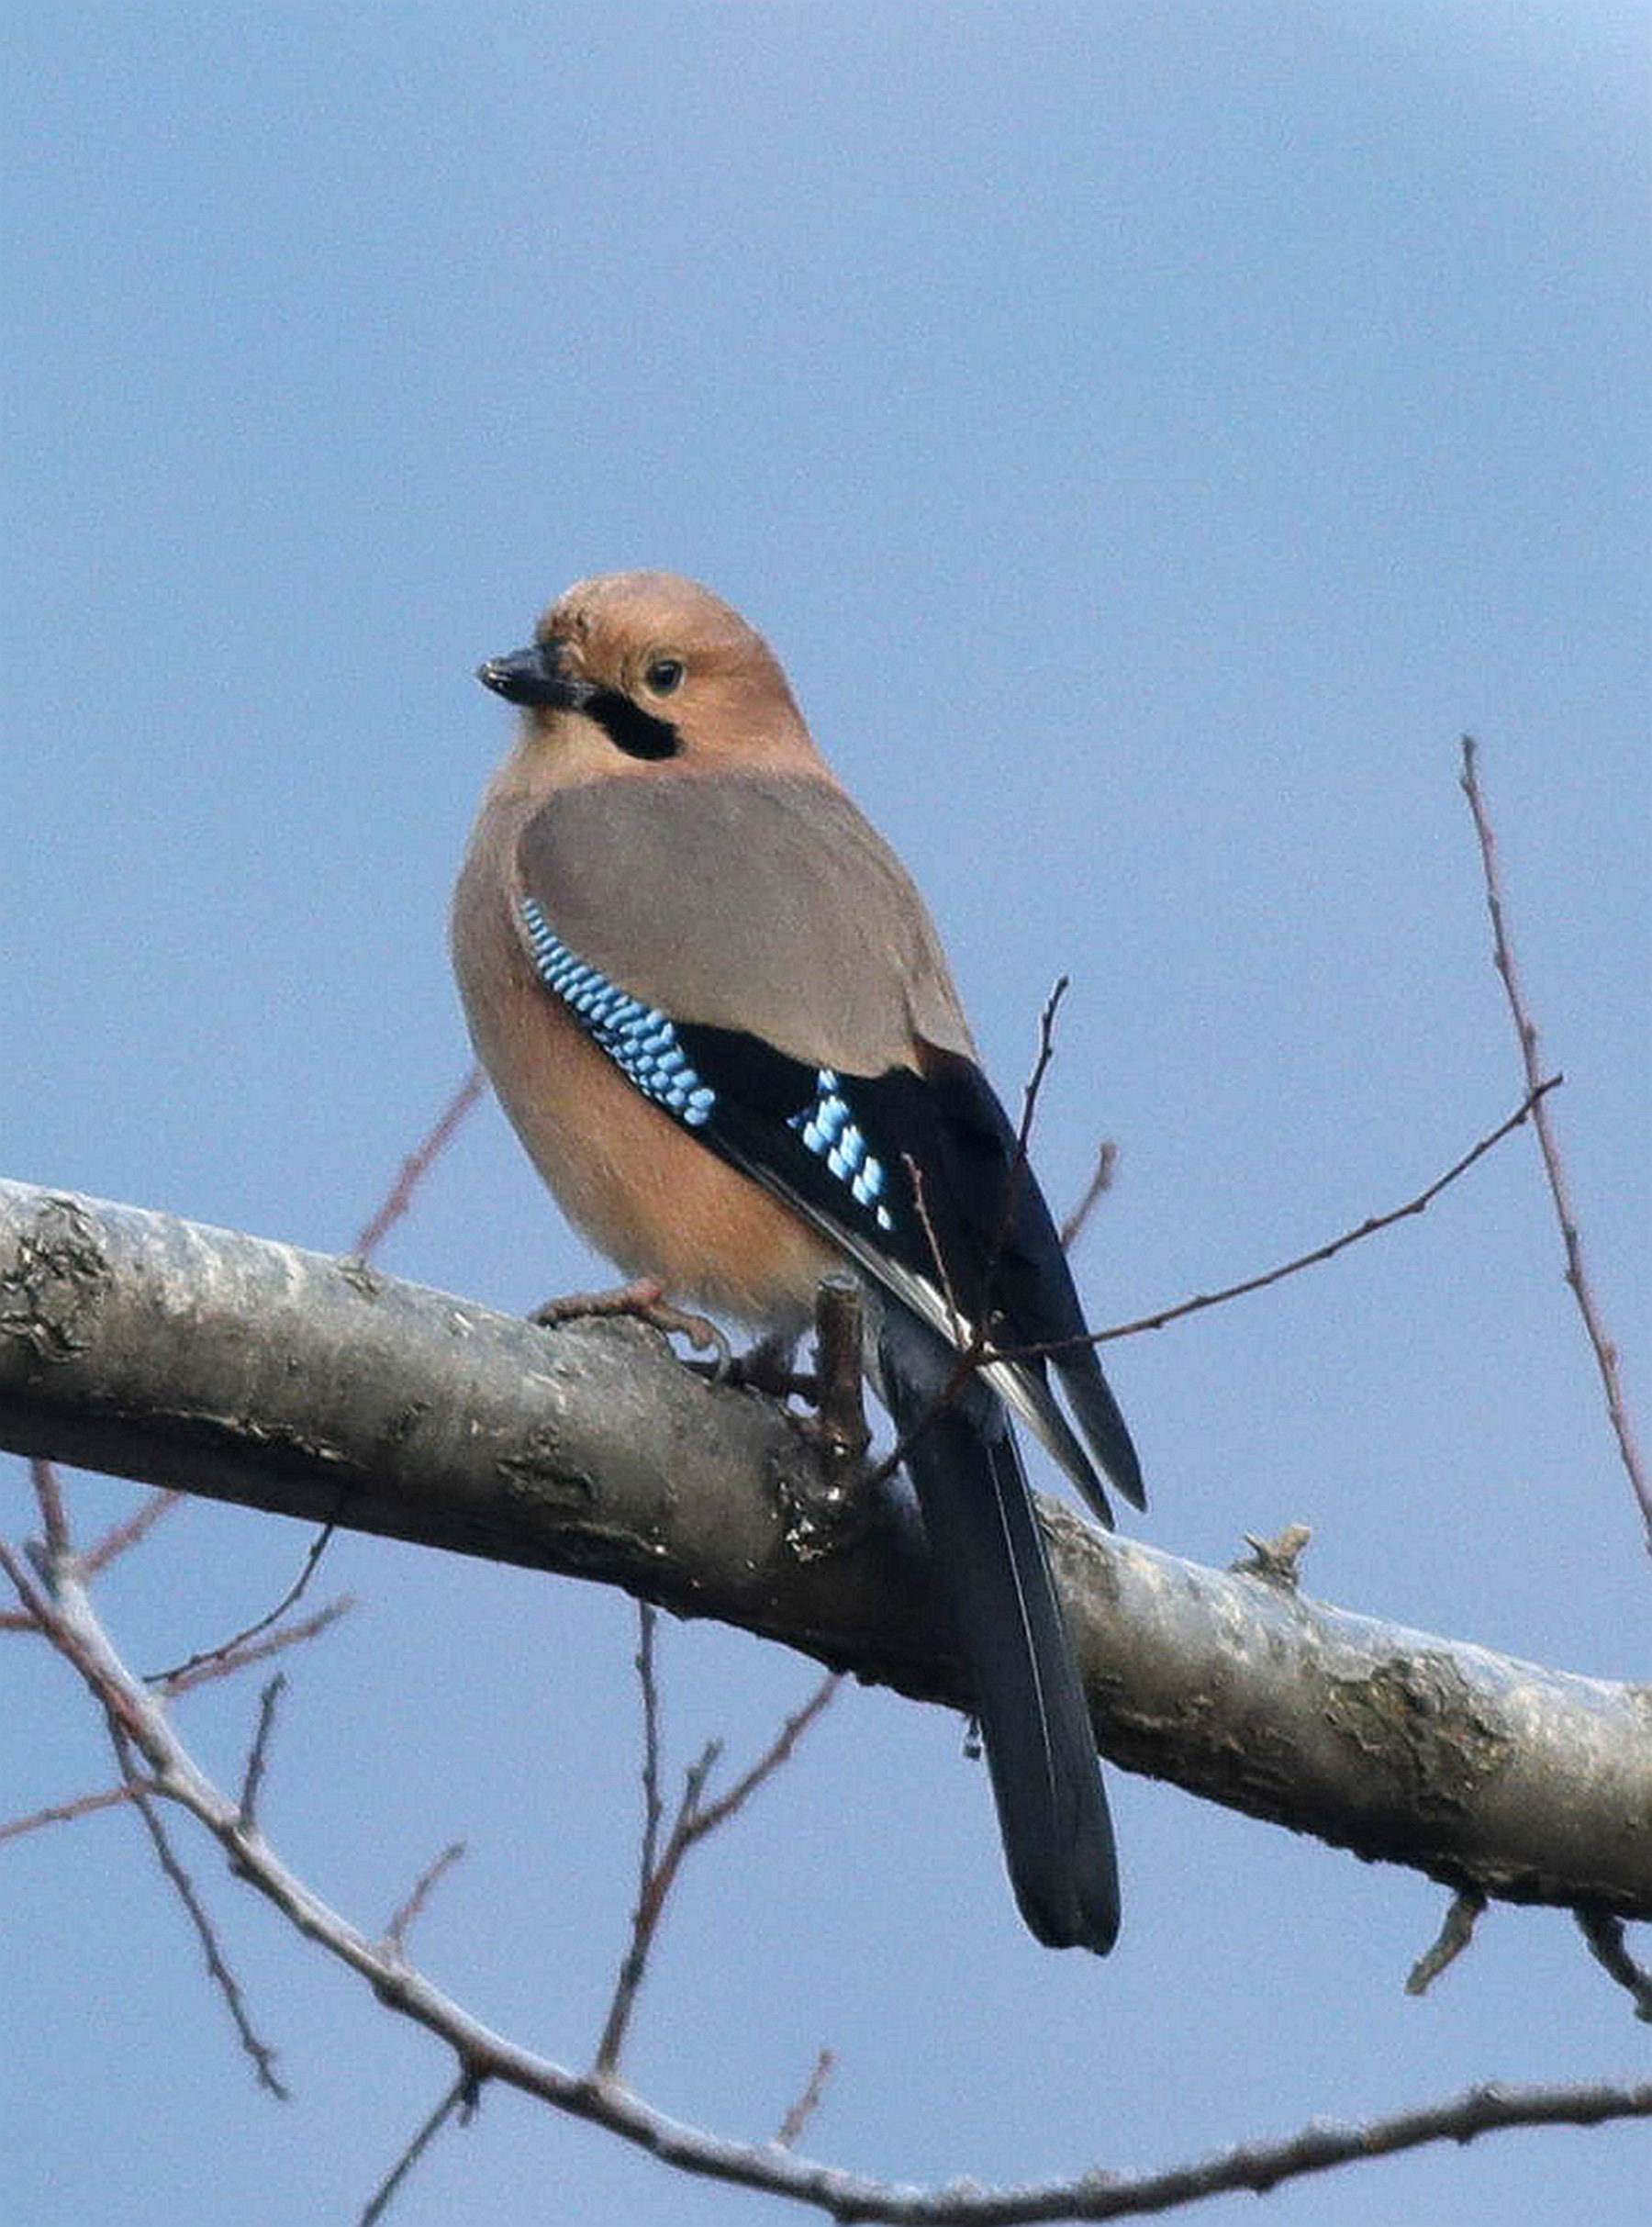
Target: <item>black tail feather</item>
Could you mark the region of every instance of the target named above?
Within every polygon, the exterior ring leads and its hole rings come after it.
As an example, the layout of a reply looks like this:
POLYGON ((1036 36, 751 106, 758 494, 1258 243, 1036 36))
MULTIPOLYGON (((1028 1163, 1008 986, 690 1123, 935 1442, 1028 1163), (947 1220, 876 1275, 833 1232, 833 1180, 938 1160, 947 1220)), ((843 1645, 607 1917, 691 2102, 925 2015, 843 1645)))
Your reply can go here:
MULTIPOLYGON (((1017 1446, 1000 1404, 977 1384, 918 1433, 907 1458, 937 1572, 949 1598, 980 1722, 1011 1883, 1022 1915, 1036 1938, 1053 1947, 1082 1945, 1104 1955, 1116 1939, 1121 1916, 1115 1852, 1088 1714, 1017 1446)), ((904 1378, 885 1347, 885 1390, 899 1430, 913 1430, 930 1412, 933 1397, 904 1378)))

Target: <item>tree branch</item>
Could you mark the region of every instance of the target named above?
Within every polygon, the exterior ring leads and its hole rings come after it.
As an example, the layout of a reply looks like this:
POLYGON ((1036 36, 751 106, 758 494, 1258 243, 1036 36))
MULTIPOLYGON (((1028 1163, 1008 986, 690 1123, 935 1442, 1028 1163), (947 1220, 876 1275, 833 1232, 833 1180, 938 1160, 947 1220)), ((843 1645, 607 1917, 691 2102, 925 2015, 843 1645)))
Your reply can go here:
MULTIPOLYGON (((280 1512, 608 1583, 684 1615, 712 1615, 925 1700, 970 1707, 943 1607, 927 1584, 921 1527, 892 1494, 836 1550, 800 1556, 788 1541, 788 1496, 815 1458, 806 1439, 773 1404, 695 1377, 645 1327, 621 1319, 548 1330, 334 1259, 128 1208, 0 1182, 0 1444, 280 1512)), ((1115 1761, 1358 1852, 1414 1866, 1453 1887, 1641 1919, 1652 1914, 1652 1694, 1550 1671, 1311 1602, 1255 1576, 1211 1572, 1095 1531, 1048 1504, 1042 1511, 1101 1745, 1115 1761)))
MULTIPOLYGON (((95 1617, 72 1559, 50 1564, 44 1595, 2 1542, 0 1561, 33 1621, 81 1675, 103 1707, 118 1743, 135 1750, 151 1774, 138 1800, 167 1799, 189 1812, 214 1838, 233 1869, 308 1938, 367 1981, 385 2006, 421 2025, 453 2052, 460 2068, 445 2098, 412 2138, 361 2218, 377 2220, 429 2143, 454 2112, 468 2116, 486 2081, 498 2080, 569 2114, 593 2122, 678 2170, 799 2201, 842 2221, 887 2222, 889 2227, 1010 2227, 1019 2222, 1113 2220, 1168 2210, 1229 2190, 1264 2191, 1288 2180, 1445 2140, 1461 2143, 1489 2132, 1545 2124, 1591 2125, 1652 2114, 1652 2083, 1600 2082, 1509 2088, 1485 2085, 1447 2099, 1350 2126, 1315 2121, 1283 2139, 1245 2143, 1202 2160, 1128 2175, 1097 2167, 1041 2183, 987 2189, 971 2181, 929 2188, 884 2182, 796 2154, 781 2140, 760 2143, 731 2140, 668 2117, 615 2079, 595 2073, 580 2076, 486 2027, 407 1962, 396 1940, 373 1943, 287 1867, 238 1805, 214 1785, 178 1738, 164 1707, 131 1678, 95 1617)), ((808 2110, 825 2057, 791 2118, 808 2110)))

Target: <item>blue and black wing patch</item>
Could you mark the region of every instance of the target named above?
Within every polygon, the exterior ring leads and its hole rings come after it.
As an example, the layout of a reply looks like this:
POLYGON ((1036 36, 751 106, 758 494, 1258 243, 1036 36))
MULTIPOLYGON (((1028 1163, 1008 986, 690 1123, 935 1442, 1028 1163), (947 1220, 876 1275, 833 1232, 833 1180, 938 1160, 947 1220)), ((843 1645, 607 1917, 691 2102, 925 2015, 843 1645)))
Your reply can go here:
MULTIPOLYGON (((540 978, 635 1087, 722 1158, 803 1213, 943 1336, 954 1339, 985 1318, 993 1343, 1004 1351, 1085 1339, 1083 1315, 1049 1210, 995 1092, 974 1063, 951 1052, 932 1053, 926 1073, 899 1068, 866 1077, 797 1060, 747 1033, 675 1019, 630 994, 565 946, 531 897, 519 899, 521 928, 540 978)), ((1076 1342, 1054 1363, 1086 1440, 1116 1486, 1140 1505, 1142 1480, 1128 1432, 1089 1344, 1076 1342)), ((1093 1470, 1050 1393, 1045 1361, 990 1365, 987 1376, 1030 1423, 1105 1517, 1106 1505, 1093 1470)))
POLYGON ((638 1090, 691 1128, 701 1128, 710 1120, 718 1093, 693 1068, 675 1025, 667 1017, 619 988, 598 970, 581 959, 553 933, 536 901, 525 897, 518 901, 521 925, 538 974, 547 989, 565 1003, 593 1041, 616 1063, 638 1090))

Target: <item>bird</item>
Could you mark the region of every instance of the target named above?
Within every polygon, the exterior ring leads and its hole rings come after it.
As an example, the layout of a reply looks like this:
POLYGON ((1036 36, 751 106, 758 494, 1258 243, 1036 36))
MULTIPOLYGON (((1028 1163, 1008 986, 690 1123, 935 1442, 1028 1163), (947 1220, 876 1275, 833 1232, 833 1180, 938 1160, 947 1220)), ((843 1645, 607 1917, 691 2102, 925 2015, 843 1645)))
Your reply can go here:
POLYGON ((580 580, 545 610, 527 648, 487 660, 476 677, 520 713, 514 745, 486 788, 452 899, 452 954, 473 1044, 528 1155, 574 1225, 627 1274, 784 1341, 802 1332, 822 1278, 849 1267, 865 1293, 868 1374, 898 1434, 981 1733, 1010 1884, 1025 1923, 1042 1943, 1108 1953, 1120 1929, 1118 1863, 1088 1707, 1011 1418, 1042 1440, 1103 1523, 1112 1522, 1102 1478, 1143 1506, 1142 1472, 1130 1433, 1099 1366, 1052 1214, 977 1052, 938 933, 904 866, 861 813, 816 745, 776 655, 750 623, 702 585, 662 571, 624 571, 580 580))

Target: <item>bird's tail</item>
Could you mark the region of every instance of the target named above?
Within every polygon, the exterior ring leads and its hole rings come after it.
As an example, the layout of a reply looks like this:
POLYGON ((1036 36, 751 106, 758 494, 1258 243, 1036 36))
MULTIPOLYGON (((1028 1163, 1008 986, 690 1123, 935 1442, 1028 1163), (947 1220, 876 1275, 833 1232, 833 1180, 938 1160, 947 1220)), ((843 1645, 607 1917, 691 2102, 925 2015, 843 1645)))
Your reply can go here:
POLYGON ((943 1413, 931 1416, 934 1397, 899 1368, 885 1346, 884 1388, 898 1430, 916 1433, 906 1457, 934 1561, 951 1605, 989 1766, 1008 1869, 1020 1909, 1034 1936, 1052 1948, 1082 1945, 1104 1955, 1118 1935, 1120 1905, 1114 1845, 1088 1710, 1018 1449, 1004 1409, 977 1382, 943 1413))

